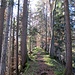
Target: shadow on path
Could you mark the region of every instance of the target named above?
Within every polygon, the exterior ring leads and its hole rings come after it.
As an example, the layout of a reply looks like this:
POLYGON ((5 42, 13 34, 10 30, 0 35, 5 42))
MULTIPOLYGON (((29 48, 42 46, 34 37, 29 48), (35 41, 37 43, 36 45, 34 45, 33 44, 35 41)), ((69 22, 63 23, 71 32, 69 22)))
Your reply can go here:
POLYGON ((62 75, 62 74, 64 67, 58 62, 54 59, 51 59, 48 54, 45 53, 44 50, 40 49, 42 50, 33 50, 33 52, 30 56, 30 57, 32 60, 33 61, 28 61, 27 65, 29 66, 26 68, 24 73, 22 74, 25 75, 62 75))

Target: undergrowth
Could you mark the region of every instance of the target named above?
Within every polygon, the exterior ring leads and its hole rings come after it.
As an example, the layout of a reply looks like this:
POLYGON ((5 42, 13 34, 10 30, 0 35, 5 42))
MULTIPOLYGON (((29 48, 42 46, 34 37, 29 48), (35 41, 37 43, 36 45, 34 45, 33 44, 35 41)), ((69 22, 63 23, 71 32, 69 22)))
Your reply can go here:
POLYGON ((50 55, 45 54, 47 55, 44 55, 44 58, 42 59, 44 59, 46 64, 50 66, 53 70, 55 74, 56 75, 63 75, 64 69, 64 65, 63 65, 54 59, 52 59, 48 56, 50 55))

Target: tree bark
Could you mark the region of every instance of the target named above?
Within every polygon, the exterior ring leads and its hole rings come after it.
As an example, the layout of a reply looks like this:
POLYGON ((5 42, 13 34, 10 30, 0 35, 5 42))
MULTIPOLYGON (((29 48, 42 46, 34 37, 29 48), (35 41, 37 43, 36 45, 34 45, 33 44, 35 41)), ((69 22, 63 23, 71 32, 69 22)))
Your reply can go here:
POLYGON ((4 21, 4 14, 6 6, 6 0, 1 0, 1 4, 0 13, 0 60, 1 58, 2 45, 3 35, 3 33, 4 21))
POLYGON ((21 47, 22 59, 22 68, 24 68, 25 64, 27 61, 27 40, 26 42, 27 38, 27 27, 28 15, 28 11, 27 4, 28 0, 24 0, 23 9, 23 16, 22 29, 22 34, 21 43, 21 47))
POLYGON ((50 6, 50 20, 51 32, 51 39, 49 49, 49 53, 52 58, 54 57, 54 52, 55 54, 54 47, 54 36, 53 23, 53 13, 55 6, 55 2, 53 2, 53 6, 51 3, 50 6))
POLYGON ((12 32, 12 44, 11 57, 11 66, 10 75, 13 75, 14 67, 13 69, 14 63, 14 53, 15 41, 15 36, 14 38, 15 34, 14 35, 15 32, 15 17, 13 21, 14 21, 12 28, 13 29, 12 32))
POLYGON ((71 37, 71 33, 70 20, 69 13, 68 0, 64 0, 65 15, 66 23, 65 27, 66 31, 66 67, 65 74, 63 75, 71 75, 72 73, 72 44, 71 37))
POLYGON ((11 75, 11 67, 12 61, 11 63, 11 58, 12 54, 11 56, 12 52, 12 26, 13 22, 12 24, 13 14, 13 0, 11 0, 11 5, 12 5, 10 13, 11 22, 10 20, 11 23, 9 33, 9 40, 8 47, 9 45, 8 54, 8 66, 7 71, 7 75, 11 75))
POLYGON ((46 24, 46 52, 47 50, 47 4, 46 7, 46 16, 45 20, 46 24))
POLYGON ((19 46, 18 42, 19 44, 18 39, 19 26, 19 10, 20 0, 18 0, 18 6, 17 19, 17 24, 16 37, 16 75, 20 74, 19 73, 18 66, 18 49, 19 46))
POLYGON ((8 37, 9 29, 10 17, 11 5, 10 1, 9 0, 8 8, 7 13, 8 11, 7 18, 7 23, 6 24, 4 37, 2 50, 1 57, 1 68, 0 75, 5 75, 6 67, 6 55, 8 44, 8 37))

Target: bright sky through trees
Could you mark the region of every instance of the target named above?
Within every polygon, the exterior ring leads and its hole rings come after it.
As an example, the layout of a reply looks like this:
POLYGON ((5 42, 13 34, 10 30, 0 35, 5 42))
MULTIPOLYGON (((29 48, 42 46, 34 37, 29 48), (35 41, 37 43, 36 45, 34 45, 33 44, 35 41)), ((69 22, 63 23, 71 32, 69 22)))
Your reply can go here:
POLYGON ((36 5, 38 0, 30 0, 31 2, 31 8, 33 12, 36 11, 36 5))
MULTIPOLYGON (((38 0, 29 0, 31 1, 30 5, 31 3, 31 8, 34 13, 36 10, 36 5, 38 0)), ((17 8, 18 0, 13 0, 15 1, 13 2, 17 4, 14 4, 14 8, 13 10, 14 12, 14 16, 13 14, 14 18, 17 14, 17 8)), ((23 0, 20 0, 20 6, 24 5, 23 4, 23 0)))

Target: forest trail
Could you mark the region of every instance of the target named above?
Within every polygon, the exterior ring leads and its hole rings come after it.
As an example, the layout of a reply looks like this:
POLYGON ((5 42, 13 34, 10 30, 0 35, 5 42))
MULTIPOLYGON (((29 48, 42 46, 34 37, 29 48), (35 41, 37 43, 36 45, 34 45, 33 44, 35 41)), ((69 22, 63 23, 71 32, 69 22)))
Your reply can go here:
MULTIPOLYGON (((49 63, 50 62, 50 58, 49 55, 48 55, 44 52, 44 50, 35 51, 35 50, 33 51, 34 53, 30 56, 33 59, 27 63, 27 65, 28 67, 26 69, 23 75, 55 75, 53 70, 54 68, 53 68, 52 64, 53 65, 52 62, 51 63, 49 63), (49 60, 49 62, 48 61, 49 60), (51 66, 50 65, 51 65, 51 66)), ((52 61, 52 60, 51 60, 52 61)))
POLYGON ((46 62, 44 61, 43 57, 44 59, 43 54, 40 53, 42 52, 38 52, 37 54, 37 58, 36 59, 38 62, 38 67, 39 67, 38 71, 36 75, 54 75, 54 73, 51 67, 44 63, 46 62))

